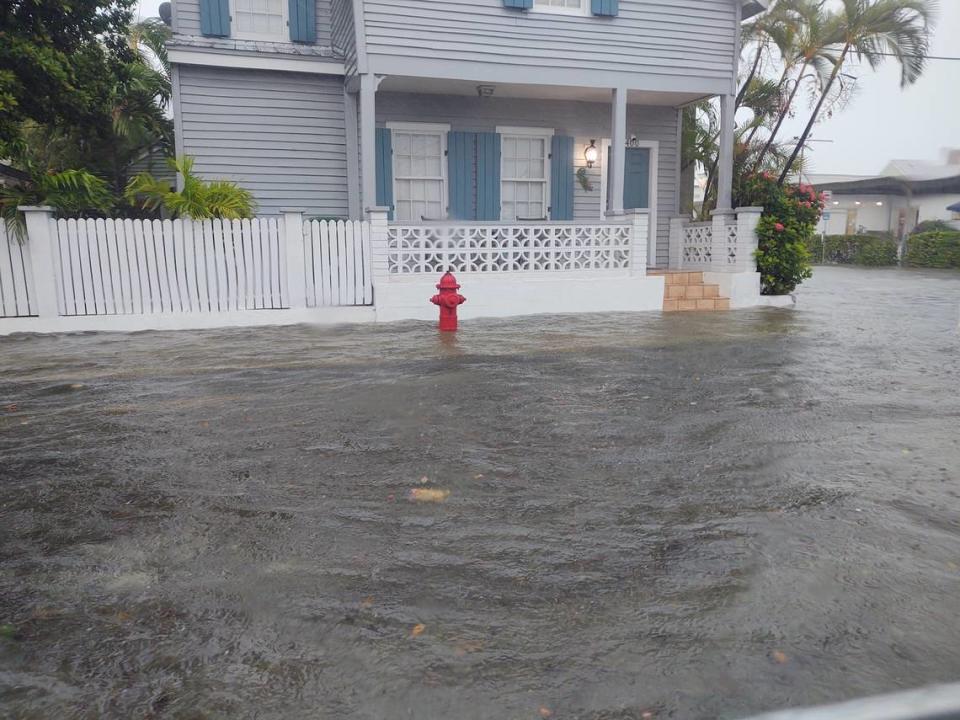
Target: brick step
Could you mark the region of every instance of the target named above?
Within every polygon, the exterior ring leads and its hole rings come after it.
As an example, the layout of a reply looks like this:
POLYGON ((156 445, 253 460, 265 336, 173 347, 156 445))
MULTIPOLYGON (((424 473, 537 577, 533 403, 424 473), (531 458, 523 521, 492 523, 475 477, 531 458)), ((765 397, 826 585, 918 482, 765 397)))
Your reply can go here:
POLYGON ((684 299, 664 299, 663 312, 704 311, 722 311, 730 309, 730 300, 727 298, 721 298, 684 299))
POLYGON ((663 310, 667 312, 684 311, 721 311, 730 309, 730 300, 720 296, 719 285, 704 283, 703 272, 672 272, 668 270, 664 270, 651 273, 664 276, 665 280, 664 301, 663 310))

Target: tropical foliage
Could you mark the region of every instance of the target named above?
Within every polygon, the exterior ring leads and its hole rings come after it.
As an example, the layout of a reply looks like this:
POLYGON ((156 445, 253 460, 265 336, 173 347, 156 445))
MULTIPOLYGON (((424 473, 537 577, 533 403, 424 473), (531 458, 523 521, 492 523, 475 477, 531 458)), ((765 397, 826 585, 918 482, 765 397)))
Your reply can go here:
POLYGON ((812 276, 811 257, 808 247, 821 216, 824 204, 824 197, 808 184, 781 186, 770 172, 743 176, 739 179, 735 192, 737 206, 762 206, 764 210, 757 231, 759 241, 756 259, 761 277, 762 294, 781 295, 790 293, 804 280, 812 276))
POLYGON ((807 246, 815 263, 832 264, 848 264, 879 267, 896 265, 898 261, 898 243, 889 235, 831 235, 822 238, 818 236, 808 239, 807 246))
POLYGON ((955 268, 960 269, 960 232, 954 231, 947 232, 941 231, 934 231, 910 236, 908 241, 905 259, 906 264, 917 267, 948 268, 955 268))
MULTIPOLYGON (((901 70, 901 86, 914 83, 923 73, 933 22, 934 0, 780 0, 769 10, 743 26, 741 66, 744 70, 736 100, 738 122, 735 131, 735 177, 770 172, 781 186, 804 170, 804 151, 810 147, 812 132, 818 122, 840 110, 853 99, 859 68, 875 69, 887 59, 897 62, 901 70), (801 136, 785 139, 783 130, 788 118, 807 117, 801 136)), ((705 199, 699 211, 705 219, 716 206, 719 121, 715 104, 706 101, 688 109, 684 117, 682 161, 684 169, 699 165, 707 172, 705 199)))
POLYGON ((21 240, 25 239, 25 227, 23 214, 17 209, 21 206, 47 205, 57 208, 60 213, 67 215, 81 213, 104 213, 114 205, 114 197, 107 185, 102 179, 84 170, 65 170, 57 173, 34 174, 28 182, 17 185, 0 186, 0 213, 9 233, 21 240))
POLYGON ((167 183, 156 179, 148 173, 142 173, 131 179, 126 190, 126 198, 132 204, 152 212, 161 210, 169 216, 202 219, 216 217, 230 219, 248 218, 253 215, 255 205, 251 193, 232 182, 223 180, 205 181, 193 174, 193 158, 169 159, 170 167, 180 174, 182 181, 182 190, 172 190, 167 183))

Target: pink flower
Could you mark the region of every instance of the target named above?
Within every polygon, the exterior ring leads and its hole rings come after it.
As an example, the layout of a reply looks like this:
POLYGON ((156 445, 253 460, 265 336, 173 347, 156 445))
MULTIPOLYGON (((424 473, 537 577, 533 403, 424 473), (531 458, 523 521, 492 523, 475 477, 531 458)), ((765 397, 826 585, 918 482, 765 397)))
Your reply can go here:
POLYGON ((785 226, 781 223, 776 223, 775 226, 775 230, 778 232, 782 232, 785 230, 785 226))

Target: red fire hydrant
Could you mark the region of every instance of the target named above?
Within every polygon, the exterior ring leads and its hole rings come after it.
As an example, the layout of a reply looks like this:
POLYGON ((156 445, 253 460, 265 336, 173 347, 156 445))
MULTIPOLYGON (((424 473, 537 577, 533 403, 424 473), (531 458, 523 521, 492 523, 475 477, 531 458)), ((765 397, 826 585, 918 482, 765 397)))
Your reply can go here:
POLYGON ((452 273, 448 271, 442 277, 440 281, 436 286, 440 292, 431 298, 431 302, 440 307, 439 331, 456 331, 458 323, 457 314, 457 307, 466 301, 466 298, 458 293, 460 286, 452 273))

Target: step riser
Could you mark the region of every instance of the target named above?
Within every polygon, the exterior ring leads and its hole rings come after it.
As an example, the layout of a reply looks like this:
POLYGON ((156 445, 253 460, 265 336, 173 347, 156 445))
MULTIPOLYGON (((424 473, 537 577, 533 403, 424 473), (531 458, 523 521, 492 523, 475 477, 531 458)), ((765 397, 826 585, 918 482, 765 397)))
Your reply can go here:
POLYGON ((664 272, 663 275, 665 280, 664 301, 663 311, 668 312, 701 311, 721 311, 730 309, 730 300, 720 296, 719 285, 711 284, 704 284, 703 272, 686 272, 676 273, 664 272))

